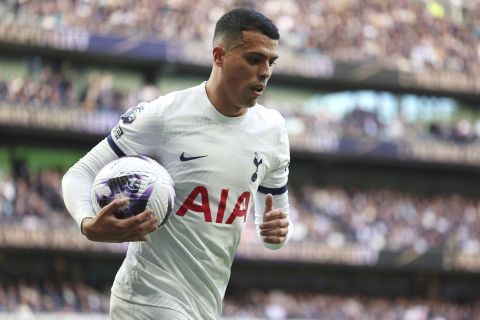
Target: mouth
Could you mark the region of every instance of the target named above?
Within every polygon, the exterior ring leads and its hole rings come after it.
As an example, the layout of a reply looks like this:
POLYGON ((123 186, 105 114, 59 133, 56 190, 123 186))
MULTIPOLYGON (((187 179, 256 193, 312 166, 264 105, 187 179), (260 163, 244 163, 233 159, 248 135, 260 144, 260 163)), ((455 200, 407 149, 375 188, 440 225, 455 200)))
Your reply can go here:
POLYGON ((261 96, 263 92, 265 89, 265 85, 254 85, 256 86, 252 86, 251 88, 253 95, 257 97, 261 96))

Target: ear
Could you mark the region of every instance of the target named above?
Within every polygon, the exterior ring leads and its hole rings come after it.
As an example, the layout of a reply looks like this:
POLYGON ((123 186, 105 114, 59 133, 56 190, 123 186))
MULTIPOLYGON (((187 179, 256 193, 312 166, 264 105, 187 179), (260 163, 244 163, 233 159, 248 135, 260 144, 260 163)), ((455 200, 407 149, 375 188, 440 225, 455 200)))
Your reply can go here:
POLYGON ((223 48, 219 47, 214 47, 212 52, 213 56, 213 60, 214 64, 218 66, 218 67, 222 67, 224 59, 225 52, 223 48))

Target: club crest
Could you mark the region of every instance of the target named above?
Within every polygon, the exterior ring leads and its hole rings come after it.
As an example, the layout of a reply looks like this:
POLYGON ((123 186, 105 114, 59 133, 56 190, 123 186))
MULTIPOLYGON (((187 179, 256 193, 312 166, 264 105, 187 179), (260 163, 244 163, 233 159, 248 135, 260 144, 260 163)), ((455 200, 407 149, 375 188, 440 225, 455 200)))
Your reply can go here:
POLYGON ((258 159, 258 154, 259 153, 255 152, 255 156, 254 157, 253 162, 256 167, 256 169, 254 173, 253 173, 251 177, 251 181, 254 182, 257 180, 258 176, 258 170, 260 165, 262 164, 263 160, 264 159, 258 159))

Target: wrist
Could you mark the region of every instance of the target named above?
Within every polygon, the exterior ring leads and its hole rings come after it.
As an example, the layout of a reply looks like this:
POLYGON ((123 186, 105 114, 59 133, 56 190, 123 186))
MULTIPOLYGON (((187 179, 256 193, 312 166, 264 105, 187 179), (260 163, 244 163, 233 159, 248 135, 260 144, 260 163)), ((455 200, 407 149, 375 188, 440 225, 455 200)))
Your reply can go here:
POLYGON ((92 220, 94 219, 91 217, 85 217, 81 222, 80 229, 82 234, 85 235, 86 235, 86 228, 88 223, 92 220))

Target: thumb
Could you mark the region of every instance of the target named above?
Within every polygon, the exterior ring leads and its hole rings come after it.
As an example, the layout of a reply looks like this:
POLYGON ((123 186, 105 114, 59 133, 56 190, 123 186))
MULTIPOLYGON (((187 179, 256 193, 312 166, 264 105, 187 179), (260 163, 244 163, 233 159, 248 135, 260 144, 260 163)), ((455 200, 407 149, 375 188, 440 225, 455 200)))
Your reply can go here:
POLYGON ((269 212, 273 210, 273 197, 270 193, 266 195, 265 202, 265 213, 269 212))

